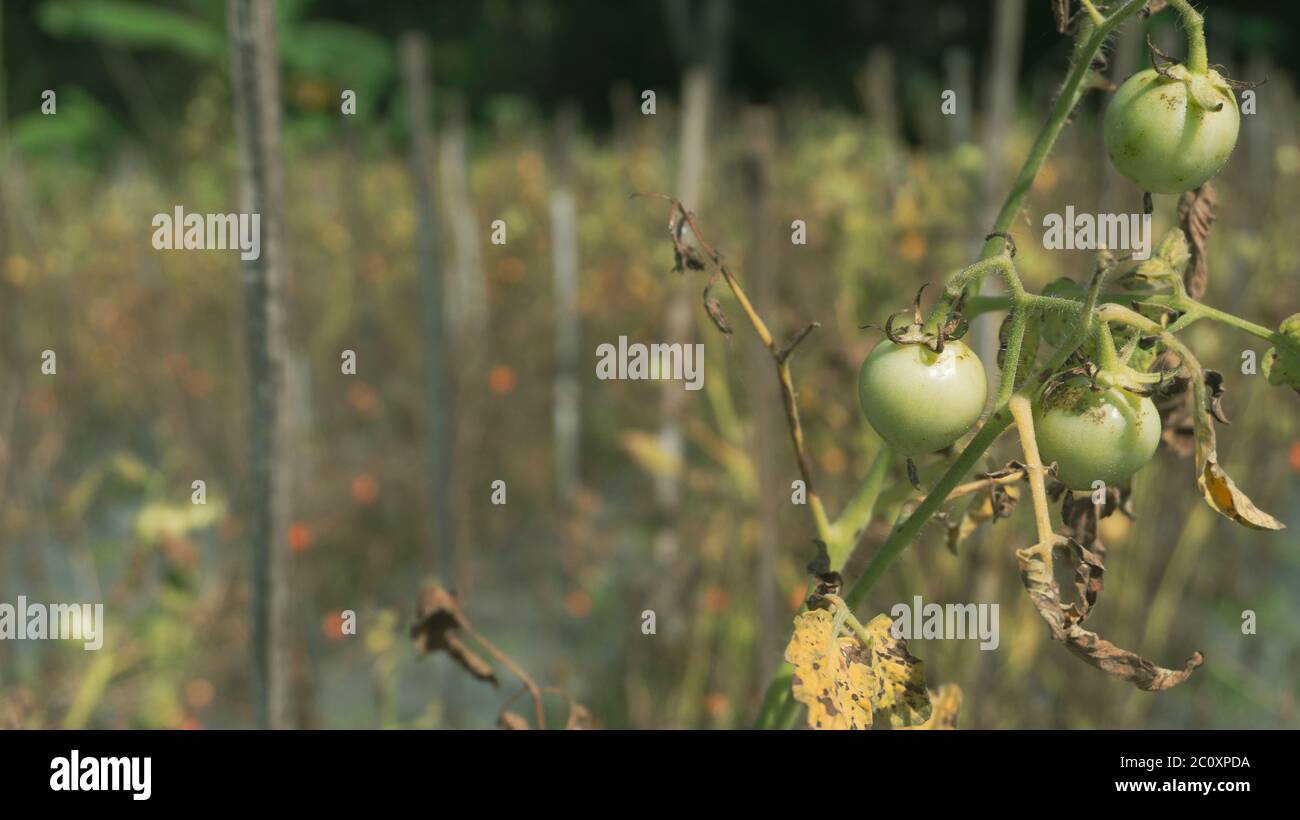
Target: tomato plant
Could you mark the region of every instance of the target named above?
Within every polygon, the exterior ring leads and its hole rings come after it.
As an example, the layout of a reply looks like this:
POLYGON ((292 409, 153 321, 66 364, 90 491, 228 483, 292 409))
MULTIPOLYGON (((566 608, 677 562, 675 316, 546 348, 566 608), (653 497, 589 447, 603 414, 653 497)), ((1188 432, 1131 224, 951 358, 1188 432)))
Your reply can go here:
MULTIPOLYGON (((796 634, 760 710, 759 727, 792 726, 797 714, 796 698, 809 705, 813 726, 828 718, 795 667, 810 675, 808 646, 842 645, 844 659, 866 656, 880 640, 854 614, 887 569, 936 516, 948 524, 950 546, 984 520, 1012 514, 1017 496, 1007 485, 1028 484, 1037 541, 1015 552, 1022 582, 1052 638, 1068 645, 1072 655, 1147 692, 1180 685, 1205 659, 1194 651, 1180 667, 1164 668, 1082 626, 1102 587, 1098 520, 1128 506, 1129 479, 1150 461, 1165 432, 1194 438, 1194 481, 1204 501, 1217 513, 1247 528, 1276 531, 1284 525, 1255 505, 1218 464, 1215 422, 1223 423, 1224 375, 1204 367, 1178 334, 1197 321, 1214 321, 1272 343, 1264 364, 1270 382, 1300 388, 1300 332, 1292 319, 1276 331, 1201 303, 1206 275, 1188 249, 1204 253, 1216 199, 1206 181, 1223 166, 1235 143, 1238 115, 1230 81, 1207 68, 1202 18, 1186 0, 1169 0, 1188 35, 1188 61, 1179 66, 1151 47, 1164 63, 1131 79, 1112 104, 1102 136, 1119 168, 1150 192, 1181 192, 1177 225, 1146 260, 1101 249, 1085 283, 1059 280, 1040 293, 1030 293, 1020 275, 1011 229, 1019 222, 1035 178, 1084 92, 1098 86, 1095 58, 1115 28, 1147 6, 1144 0, 1124 0, 1103 11, 1083 0, 1076 15, 1059 3, 1061 30, 1073 29, 1075 46, 1066 80, 974 263, 950 277, 927 317, 915 303, 912 324, 896 333, 890 316, 883 341, 865 358, 858 375, 859 398, 866 418, 887 443, 837 517, 829 515, 812 479, 788 358, 815 323, 781 345, 759 316, 724 257, 705 241, 692 214, 673 198, 669 224, 679 270, 713 270, 704 292, 706 309, 722 333, 732 332, 710 290, 720 279, 732 291, 776 365, 795 454, 804 481, 820 554, 808 567, 815 578, 805 605, 830 615, 796 619, 796 634), (924 498, 909 497, 862 573, 849 585, 842 576, 858 539, 874 518, 895 457, 908 456, 908 478, 924 498), (970 318, 1002 311, 998 387, 988 408, 982 363, 959 339, 970 318), (989 452, 1012 427, 1023 457, 988 470, 989 452), (1055 576, 1062 559, 1074 573, 1080 599, 1065 604, 1055 576), (980 295, 989 274, 1002 278, 1006 295, 980 295), (912 457, 925 457, 935 476, 923 484, 912 457), (1058 525, 1048 498, 1063 499, 1058 525), (1095 481, 1106 484, 1104 499, 1095 496, 1095 481), (950 445, 953 450, 932 458, 927 453, 950 445)), ((826 684, 850 693, 882 672, 848 660, 826 684)), ((909 678, 908 691, 924 692, 925 682, 909 678)), ((911 708, 916 720, 929 708, 928 700, 911 708)), ((888 668, 905 666, 905 646, 888 668)))

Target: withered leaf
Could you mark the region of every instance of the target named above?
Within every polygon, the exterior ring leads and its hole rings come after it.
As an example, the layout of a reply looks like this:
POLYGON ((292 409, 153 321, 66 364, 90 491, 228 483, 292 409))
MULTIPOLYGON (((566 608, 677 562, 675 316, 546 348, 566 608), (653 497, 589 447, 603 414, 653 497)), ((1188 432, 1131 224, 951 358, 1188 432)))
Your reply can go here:
POLYGON ((956 730, 963 697, 963 693, 958 685, 950 683, 940 686, 938 690, 930 693, 930 698, 932 709, 930 718, 921 724, 902 728, 909 730, 956 730))
POLYGON ((893 637, 892 631, 893 619, 881 613, 866 625, 866 631, 872 638, 870 654, 875 683, 872 702, 877 717, 885 717, 894 728, 921 724, 931 716, 931 705, 921 661, 911 656, 905 639, 893 637))
POLYGON ((1285 525, 1269 514, 1261 510, 1237 487, 1235 483, 1217 463, 1217 456, 1212 449, 1203 462, 1198 481, 1198 485, 1210 506, 1225 516, 1248 528, 1262 530, 1277 530, 1284 529, 1285 525))
POLYGON ((871 727, 873 718, 870 695, 874 685, 870 668, 866 662, 865 649, 855 637, 833 635, 834 618, 829 611, 817 608, 796 615, 794 632, 785 652, 785 660, 795 666, 792 678, 792 693, 794 698, 808 707, 807 721, 810 727, 816 729, 866 729, 871 727))
POLYGON ((499 715, 498 724, 501 728, 508 730, 531 730, 527 720, 518 714, 506 711, 502 711, 499 715))
POLYGON ((1211 184, 1207 182, 1198 188, 1184 193, 1180 198, 1178 207, 1179 223, 1190 246, 1190 263, 1184 275, 1185 288, 1192 299, 1201 299, 1205 292, 1208 278, 1205 245, 1212 224, 1215 220, 1216 194, 1211 184))
POLYGON ((1234 483, 1217 461, 1216 435, 1213 423, 1209 380, 1203 375, 1199 364, 1185 356, 1185 364, 1191 373, 1194 398, 1193 415, 1197 472, 1197 484, 1209 506, 1231 520, 1252 529, 1269 530, 1285 529, 1285 525, 1269 514, 1261 510, 1234 483))
POLYGON ((583 730, 590 729, 593 724, 593 718, 591 712, 586 707, 574 700, 571 704, 565 727, 566 730, 583 730))
POLYGON ((411 628, 410 633, 418 650, 425 653, 445 651, 463 668, 475 678, 497 685, 497 679, 490 664, 466 645, 458 633, 467 625, 454 594, 435 584, 424 588, 421 594, 419 620, 411 628))
POLYGON ((792 681, 792 696, 808 707, 808 725, 815 729, 868 729, 878 719, 892 728, 922 724, 931 714, 929 694, 926 688, 922 663, 908 654, 905 640, 894 638, 891 633, 892 619, 880 614, 865 627, 871 646, 866 645, 855 635, 834 636, 835 618, 828 610, 817 609, 803 612, 795 617, 795 631, 785 653, 785 660, 795 666, 792 681))
POLYGON ((831 561, 826 543, 820 539, 813 539, 813 543, 816 549, 816 555, 811 559, 806 566, 808 572, 815 577, 820 578, 831 571, 831 561))
POLYGON ((1222 399, 1225 393, 1223 374, 1211 369, 1206 369, 1204 378, 1209 397, 1209 404, 1207 409, 1216 421, 1225 424, 1230 424, 1222 407, 1222 399))
POLYGON ((1202 653, 1194 652, 1181 670, 1166 669, 1115 645, 1083 627, 1081 623, 1095 603, 1101 584, 1100 565, 1088 561, 1088 552, 1071 539, 1062 538, 1049 553, 1038 547, 1017 551, 1023 584, 1040 615, 1047 624, 1054 639, 1062 641, 1073 654, 1096 668, 1130 682, 1143 691, 1161 691, 1182 683, 1203 661, 1202 653), (1044 556, 1063 549, 1077 561, 1075 571, 1075 584, 1080 593, 1080 602, 1063 606, 1050 562, 1044 556))

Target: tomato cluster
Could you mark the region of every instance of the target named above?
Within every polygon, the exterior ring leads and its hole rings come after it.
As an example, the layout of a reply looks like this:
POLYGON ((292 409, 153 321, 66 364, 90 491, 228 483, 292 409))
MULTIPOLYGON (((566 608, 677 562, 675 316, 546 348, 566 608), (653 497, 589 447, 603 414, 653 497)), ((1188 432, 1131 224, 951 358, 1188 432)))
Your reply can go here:
MULTIPOLYGON (((1157 350, 1140 342, 1138 331, 1126 326, 1112 332, 1108 326, 1084 339, 1065 374, 1048 379, 1034 405, 1033 421, 1042 460, 1056 465, 1057 478, 1072 491, 1092 492, 1098 483, 1124 484, 1151 459, 1161 440, 1161 418, 1148 393, 1157 350)), ((1224 166, 1236 143, 1240 116, 1231 81, 1205 66, 1203 41, 1195 65, 1165 64, 1134 74, 1118 89, 1105 114, 1104 143, 1115 168, 1149 193, 1179 194, 1200 187, 1224 166)), ((921 321, 918 294, 914 325, 900 335, 887 326, 885 339, 864 360, 857 379, 862 408, 870 424, 897 453, 910 457, 948 448, 976 425, 984 409, 987 391, 984 367, 970 347, 944 334, 959 324, 962 300, 950 296, 946 308, 957 312, 940 331, 921 321)), ((1057 307, 1045 308, 1032 321, 1034 347, 1019 347, 1023 365, 1032 365, 1039 337, 1057 349, 1075 337, 1081 317, 1059 307, 1065 299, 1082 303, 1086 290, 1069 279, 1059 279, 1042 292, 1057 307)), ((1186 242, 1179 231, 1175 243, 1163 242, 1157 259, 1136 271, 1149 279, 1164 276, 1178 278, 1187 261, 1186 242)), ((1288 374, 1284 351, 1269 360, 1281 381, 1288 374)))

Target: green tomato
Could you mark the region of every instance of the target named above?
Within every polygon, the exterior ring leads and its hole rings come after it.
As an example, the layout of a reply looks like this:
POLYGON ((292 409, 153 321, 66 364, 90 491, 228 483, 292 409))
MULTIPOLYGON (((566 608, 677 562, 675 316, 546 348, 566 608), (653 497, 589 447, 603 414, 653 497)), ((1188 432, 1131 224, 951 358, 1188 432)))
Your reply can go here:
POLYGON ((1151 68, 1134 74, 1119 88, 1106 111, 1104 119, 1104 142, 1112 163, 1126 177, 1148 192, 1170 194, 1192 190, 1214 176, 1225 164, 1235 145, 1239 127, 1239 113, 1234 93, 1218 73, 1212 70, 1205 75, 1191 74, 1182 65, 1169 68, 1179 79, 1166 79, 1151 68))
POLYGON ((915 456, 948 447, 974 426, 982 413, 987 395, 985 370, 976 354, 961 341, 948 341, 939 355, 921 344, 897 345, 885 339, 875 347, 863 362, 858 377, 859 398, 866 418, 881 437, 900 455, 915 456))
POLYGON ((1057 462, 1058 479, 1072 490, 1091 491, 1096 480, 1110 485, 1124 482, 1151 459, 1160 441, 1161 421, 1154 403, 1148 398, 1134 395, 1115 387, 1094 391, 1086 378, 1078 377, 1067 382, 1048 395, 1035 413, 1035 431, 1043 463, 1057 462))

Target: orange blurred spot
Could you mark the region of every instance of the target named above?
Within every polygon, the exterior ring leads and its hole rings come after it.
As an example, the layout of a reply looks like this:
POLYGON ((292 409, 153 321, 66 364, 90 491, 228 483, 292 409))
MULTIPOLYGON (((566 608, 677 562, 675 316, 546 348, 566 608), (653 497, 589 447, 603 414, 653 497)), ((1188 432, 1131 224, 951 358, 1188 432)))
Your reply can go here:
POLYGON ((588 616, 592 609, 592 601, 589 595, 584 591, 580 590, 576 590, 566 595, 564 604, 567 612, 571 617, 578 618, 584 618, 588 616))
POLYGON ((917 231, 907 231, 900 240, 898 246, 898 254, 904 262, 913 263, 918 262, 926 256, 927 246, 924 237, 917 231))
POLYGON ((189 366, 187 356, 183 353, 172 352, 165 355, 162 360, 162 364, 164 372, 173 377, 180 377, 187 371, 189 366))
POLYGON ((293 522, 290 527, 288 535, 289 539, 289 545, 292 552, 297 553, 303 552, 311 548, 314 542, 314 534, 311 529, 307 524, 300 522, 293 522))
POLYGON ((31 271, 31 264, 26 258, 19 256, 10 256, 5 261, 4 270, 6 278, 15 286, 21 286, 27 279, 31 271))
POLYGON ((184 690, 184 700, 192 709, 201 709, 210 704, 214 697, 215 691, 213 684, 208 680, 201 678, 195 678, 186 683, 184 690))
POLYGON ((376 478, 371 473, 360 473, 352 479, 350 490, 353 500, 362 506, 372 504, 379 496, 379 486, 376 478))
POLYGON ((343 628, 344 620, 342 610, 337 610, 327 613, 324 617, 322 623, 322 632, 330 641, 338 641, 344 639, 343 628))
POLYGON ((724 694, 715 692, 708 695, 705 703, 707 713, 712 717, 718 717, 728 712, 731 706, 729 698, 724 694))
POLYGON ((830 448, 822 453, 820 458, 823 468, 828 472, 835 475, 842 474, 847 468, 847 458, 844 452, 838 448, 830 448))
POLYGON ((223 540, 230 541, 238 539, 243 530, 243 525, 238 517, 231 515, 227 515, 221 521, 218 526, 218 533, 223 540))
POLYGON ((171 562, 181 569, 191 569, 198 563, 198 551, 193 542, 186 538, 167 535, 162 542, 163 550, 171 562))
POLYGON ((1291 445, 1289 452, 1289 462, 1292 468, 1300 473, 1300 440, 1291 445))
POLYGON ((539 152, 530 150, 522 153, 517 160, 516 165, 517 174, 526 181, 535 181, 540 178, 544 170, 544 162, 539 152))
POLYGON ((509 256, 501 259, 496 265, 496 278, 504 283, 511 284, 518 283, 524 279, 526 272, 526 263, 518 257, 509 256))
POLYGON ((303 79, 294 84, 292 93, 295 102, 300 108, 310 111, 321 110, 332 102, 331 90, 319 81, 303 79))
POLYGON ((1058 184, 1060 176, 1057 166, 1053 163, 1047 162, 1040 169, 1036 177, 1032 186, 1034 192, 1039 193, 1046 193, 1052 191, 1058 184))
POLYGON ((513 368, 508 365, 498 365, 491 368, 488 375, 489 388, 494 395, 503 396, 508 395, 514 391, 517 385, 517 377, 513 368))
POLYGON ((361 264, 363 277, 372 280, 380 280, 387 271, 387 264, 384 256, 380 252, 373 251, 366 254, 362 259, 361 264))
POLYGON ((364 382, 352 381, 347 388, 347 397, 349 402, 357 412, 363 415, 368 415, 378 406, 378 396, 374 389, 364 382))
POLYGON ((202 398, 211 393, 214 388, 214 381, 210 374, 203 370, 193 370, 186 377, 185 384, 187 391, 193 396, 197 398, 202 398))
POLYGON ((38 388, 31 391, 28 397, 29 406, 34 414, 43 416, 51 413, 57 408, 57 401, 53 390, 45 388, 38 388))
POLYGON ((175 728, 179 730, 185 730, 189 731, 196 730, 203 730, 203 725, 193 718, 186 718, 177 724, 175 728))
POLYGON ((713 585, 706 589, 704 595, 704 603, 707 610, 715 615, 725 611, 730 601, 728 592, 722 587, 718 585, 713 585))
POLYGON ((791 588, 788 600, 789 609, 793 613, 798 612, 803 605, 807 594, 807 587, 802 583, 791 588))

